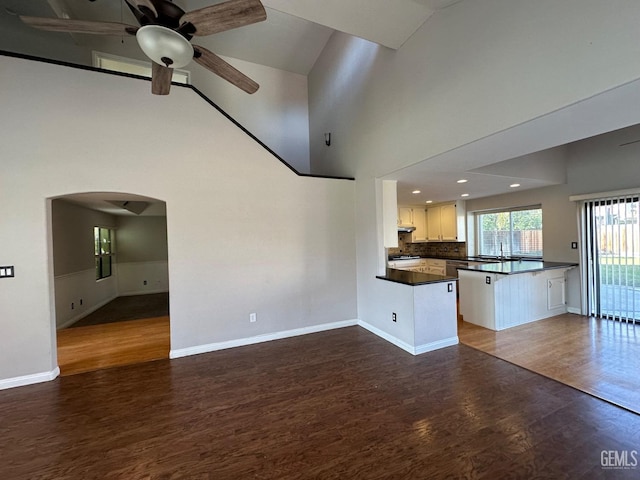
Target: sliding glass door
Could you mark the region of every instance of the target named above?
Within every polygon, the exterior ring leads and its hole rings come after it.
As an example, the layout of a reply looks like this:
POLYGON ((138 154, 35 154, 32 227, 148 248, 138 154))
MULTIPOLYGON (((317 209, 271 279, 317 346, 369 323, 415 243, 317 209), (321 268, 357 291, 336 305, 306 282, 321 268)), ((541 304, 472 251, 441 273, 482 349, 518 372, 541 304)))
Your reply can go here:
POLYGON ((587 271, 587 304, 590 315, 619 320, 630 321, 640 320, 640 225, 639 220, 640 208, 638 195, 626 197, 591 200, 586 202, 582 211, 583 219, 585 248, 583 253, 587 271))

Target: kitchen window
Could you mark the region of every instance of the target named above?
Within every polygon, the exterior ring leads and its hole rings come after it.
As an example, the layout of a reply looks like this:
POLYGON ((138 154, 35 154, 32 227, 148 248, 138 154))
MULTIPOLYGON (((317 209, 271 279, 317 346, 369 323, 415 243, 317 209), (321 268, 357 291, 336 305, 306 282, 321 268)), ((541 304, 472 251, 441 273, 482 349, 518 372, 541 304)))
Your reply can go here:
POLYGON ((542 210, 540 205, 480 212, 475 213, 477 240, 477 254, 484 256, 495 256, 524 257, 543 258, 542 210))
POLYGON ((96 280, 110 277, 112 273, 112 267, 113 249, 112 244, 113 234, 113 230, 107 228, 95 226, 94 231, 95 267, 96 269, 96 280))

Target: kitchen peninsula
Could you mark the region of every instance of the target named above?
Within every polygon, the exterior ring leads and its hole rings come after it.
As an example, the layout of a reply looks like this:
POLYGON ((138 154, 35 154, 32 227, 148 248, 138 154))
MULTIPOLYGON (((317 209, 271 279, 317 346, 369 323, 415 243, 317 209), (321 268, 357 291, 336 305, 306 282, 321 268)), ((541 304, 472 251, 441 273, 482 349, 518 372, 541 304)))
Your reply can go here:
POLYGON ((457 307, 456 303, 457 277, 450 276, 387 268, 385 274, 375 277, 386 282, 384 290, 388 296, 390 310, 388 313, 390 322, 398 332, 393 339, 387 338, 397 345, 415 355, 457 344, 458 340, 457 331, 457 307), (401 338, 405 338, 404 342, 397 342, 401 338))
POLYGON ((516 260, 459 268, 460 311, 464 321, 497 331, 554 316, 567 312, 565 297, 566 272, 578 265, 573 263, 550 262, 527 260, 516 260))

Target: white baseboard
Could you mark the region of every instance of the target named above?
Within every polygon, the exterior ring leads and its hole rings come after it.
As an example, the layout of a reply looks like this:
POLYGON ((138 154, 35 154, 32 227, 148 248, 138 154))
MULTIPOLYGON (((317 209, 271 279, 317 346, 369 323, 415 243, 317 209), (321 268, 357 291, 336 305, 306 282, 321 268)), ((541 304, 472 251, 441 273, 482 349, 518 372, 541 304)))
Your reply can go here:
POLYGON ((415 356, 415 348, 409 344, 366 322, 359 320, 358 325, 365 329, 389 342, 415 356))
POLYGON ((67 328, 107 304, 117 298, 117 295, 109 298, 97 304, 77 315, 71 318, 62 324, 56 326, 56 330, 60 330, 66 328, 67 328))
POLYGON ((59 366, 55 368, 55 369, 49 372, 45 372, 0 380, 0 390, 23 386, 50 381, 59 376, 60 372, 59 366))
POLYGON ((420 345, 415 347, 383 331, 378 328, 363 321, 359 321, 358 325, 413 355, 419 355, 431 351, 459 344, 459 340, 457 336, 444 339, 436 342, 432 342, 428 344, 420 345))
POLYGON ((458 336, 455 336, 435 342, 433 342, 415 347, 415 351, 414 355, 419 355, 428 352, 458 344, 459 340, 458 336))
POLYGON ((578 315, 582 315, 581 309, 580 308, 572 307, 568 307, 567 310, 568 313, 576 314, 578 315))
POLYGON ((169 293, 169 291, 165 289, 159 289, 157 290, 145 290, 131 291, 119 292, 119 296, 127 296, 146 295, 150 294, 169 293))
POLYGON ((194 346, 170 351, 169 358, 173 359, 237 347, 276 340, 314 333, 341 328, 358 325, 358 320, 345 320, 347 321, 336 322, 278 332, 239 339, 216 343, 194 346))

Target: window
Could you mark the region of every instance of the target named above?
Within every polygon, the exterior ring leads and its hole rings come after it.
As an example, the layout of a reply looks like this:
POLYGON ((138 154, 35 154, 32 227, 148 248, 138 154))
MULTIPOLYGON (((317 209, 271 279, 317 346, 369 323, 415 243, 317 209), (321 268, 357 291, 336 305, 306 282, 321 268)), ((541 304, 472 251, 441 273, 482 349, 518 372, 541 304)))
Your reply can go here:
MULTIPOLYGON (((101 52, 93 51, 93 65, 97 68, 147 77, 151 79, 151 63, 118 56, 101 52)), ((174 69, 172 78, 172 82, 186 84, 190 84, 190 72, 186 70, 174 69)))
POLYGON ((108 228, 98 227, 94 227, 94 238, 96 277, 96 281, 111 276, 112 270, 112 258, 113 254, 112 243, 112 230, 108 228))
POLYGON ((476 213, 477 243, 477 251, 478 255, 497 256, 534 257, 542 258, 543 253, 542 218, 542 210, 540 206, 535 206, 476 213))

